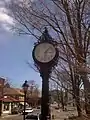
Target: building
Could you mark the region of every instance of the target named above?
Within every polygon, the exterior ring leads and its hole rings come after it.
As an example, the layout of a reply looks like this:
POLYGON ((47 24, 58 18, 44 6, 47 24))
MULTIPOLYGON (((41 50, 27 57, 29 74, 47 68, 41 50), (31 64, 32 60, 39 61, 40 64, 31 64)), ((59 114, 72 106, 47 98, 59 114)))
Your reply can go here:
POLYGON ((24 94, 22 90, 23 89, 14 88, 8 87, 10 88, 6 87, 5 86, 3 96, 9 96, 17 100, 23 105, 24 105, 24 94))
MULTIPOLYGON (((12 109, 15 107, 22 108, 24 104, 24 93, 22 89, 10 87, 11 86, 7 83, 6 85, 5 80, 6 79, 0 78, 0 104, 1 102, 0 106, 0 110, 2 113, 6 113, 10 114, 12 109)), ((27 105, 30 106, 35 107, 39 105, 40 105, 41 101, 41 97, 39 91, 37 90, 32 91, 28 90, 27 93, 27 105)))
POLYGON ((18 107, 23 106, 24 102, 24 95, 23 91, 21 91, 18 89, 10 87, 10 86, 6 81, 6 79, 2 78, 0 78, 0 116, 2 112, 3 113, 11 113, 11 109, 14 107, 20 106, 18 107))
POLYGON ((5 96, 1 98, 0 97, 0 102, 2 102, 2 114, 6 113, 7 115, 7 113, 10 114, 11 114, 12 104, 14 108, 15 105, 17 105, 18 100, 15 99, 9 96, 5 96))
POLYGON ((2 102, 2 113, 9 113, 10 115, 12 108, 17 107, 23 106, 24 102, 24 93, 22 92, 17 92, 19 91, 14 88, 10 88, 4 87, 3 90, 3 97, 0 97, 0 101, 2 102))

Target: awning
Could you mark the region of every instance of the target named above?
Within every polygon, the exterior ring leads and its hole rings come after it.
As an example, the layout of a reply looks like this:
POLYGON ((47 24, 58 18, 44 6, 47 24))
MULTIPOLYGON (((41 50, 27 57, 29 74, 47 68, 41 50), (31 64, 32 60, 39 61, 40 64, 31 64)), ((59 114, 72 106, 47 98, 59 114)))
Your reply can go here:
MULTIPOLYGON (((24 102, 20 102, 21 105, 24 105, 24 102)), ((28 103, 25 104, 28 105, 28 103)))
POLYGON ((20 102, 21 105, 24 105, 24 102, 20 102))
POLYGON ((20 102, 14 98, 13 98, 9 96, 1 98, 0 97, 0 101, 7 102, 20 102))

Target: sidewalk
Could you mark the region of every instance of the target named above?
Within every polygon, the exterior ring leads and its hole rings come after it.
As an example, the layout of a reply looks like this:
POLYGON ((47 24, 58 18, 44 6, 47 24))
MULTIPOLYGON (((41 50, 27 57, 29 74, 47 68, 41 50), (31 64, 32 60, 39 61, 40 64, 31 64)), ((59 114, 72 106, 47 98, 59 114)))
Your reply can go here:
POLYGON ((19 114, 12 115, 6 114, 4 114, 0 117, 3 118, 7 118, 17 116, 19 116, 19 114))
POLYGON ((55 117, 55 119, 53 120, 64 120, 64 119, 68 120, 68 117, 75 116, 77 116, 77 112, 75 111, 62 111, 61 109, 59 110, 52 110, 52 115, 56 116, 55 117))

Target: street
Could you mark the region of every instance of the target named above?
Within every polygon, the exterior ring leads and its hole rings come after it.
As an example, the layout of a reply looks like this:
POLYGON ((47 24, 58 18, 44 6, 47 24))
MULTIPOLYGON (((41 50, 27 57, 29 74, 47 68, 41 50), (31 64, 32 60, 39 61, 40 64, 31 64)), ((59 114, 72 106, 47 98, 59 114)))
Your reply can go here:
MULTIPOLYGON (((1 120, 23 120, 23 115, 17 114, 19 115, 15 114, 17 115, 8 115, 4 116, 1 118, 0 119, 1 120)), ((39 114, 40 112, 40 110, 36 109, 35 108, 32 114, 39 114)))
MULTIPOLYGON (((77 115, 77 114, 76 110, 72 111, 65 111, 67 112, 60 110, 62 109, 58 110, 52 109, 51 114, 53 114, 55 118, 54 120, 64 120, 64 119, 69 117, 67 116, 70 116, 77 115)), ((17 115, 11 115, 2 117, 0 120, 23 120, 23 115, 19 115, 21 114, 17 115)), ((37 110, 37 109, 33 111, 33 114, 37 114, 40 113, 40 110, 37 110)))
POLYGON ((7 116, 0 118, 0 120, 23 120, 23 116, 21 115, 10 115, 8 116, 7 116))

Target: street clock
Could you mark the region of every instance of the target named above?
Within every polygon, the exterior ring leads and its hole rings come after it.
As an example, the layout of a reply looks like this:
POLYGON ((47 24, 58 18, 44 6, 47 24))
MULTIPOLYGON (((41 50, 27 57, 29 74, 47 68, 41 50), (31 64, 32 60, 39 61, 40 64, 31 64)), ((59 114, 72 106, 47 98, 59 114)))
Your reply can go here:
POLYGON ((54 59, 56 55, 56 50, 54 45, 50 43, 46 42, 42 42, 44 43, 41 43, 37 45, 36 46, 33 52, 33 55, 35 59, 39 62, 44 63, 48 63, 54 59))

